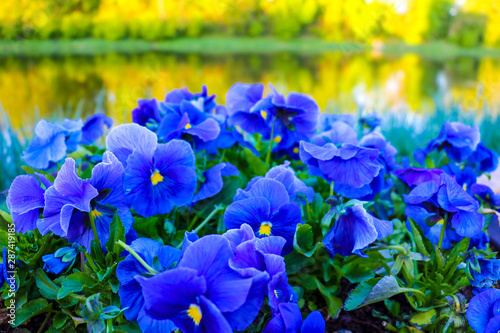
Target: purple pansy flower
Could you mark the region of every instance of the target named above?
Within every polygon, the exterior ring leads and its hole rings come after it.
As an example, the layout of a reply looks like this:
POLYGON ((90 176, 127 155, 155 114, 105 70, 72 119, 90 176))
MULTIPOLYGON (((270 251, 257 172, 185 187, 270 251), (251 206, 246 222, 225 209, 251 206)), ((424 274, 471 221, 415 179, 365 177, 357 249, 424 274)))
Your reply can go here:
MULTIPOLYGON (((146 279, 152 275, 135 257, 129 254, 123 261, 119 263, 116 270, 116 274, 121 285, 118 293, 122 304, 122 308, 127 308, 124 312, 126 319, 132 321, 137 321, 140 327, 143 332, 150 332, 170 333, 176 329, 175 325, 169 320, 165 319, 156 319, 149 316, 146 312, 144 297, 142 293, 142 287, 139 282, 141 277, 146 279)), ((180 258, 181 251, 168 245, 163 246, 159 243, 150 239, 141 238, 132 242, 130 246, 147 264, 158 272, 161 272, 173 268, 180 258)))
POLYGON ((10 187, 6 201, 7 206, 12 215, 13 221, 17 232, 26 232, 36 229, 36 224, 45 205, 45 200, 44 196, 46 189, 53 185, 43 174, 34 173, 36 175, 22 175, 15 178, 10 187))
POLYGON ((436 183, 436 184, 440 184, 441 180, 441 176, 444 172, 440 169, 429 169, 409 167, 409 168, 402 169, 394 171, 394 174, 406 184, 410 187, 418 185, 425 182, 432 181, 436 183))
POLYGON ((290 197, 284 185, 273 179, 263 178, 256 181, 247 192, 242 191, 233 203, 227 207, 224 216, 224 223, 227 229, 233 229, 238 228, 245 223, 251 226, 256 236, 261 237, 272 236, 281 236, 287 241, 283 251, 285 255, 293 249, 293 239, 297 224, 302 222, 300 207, 294 202, 290 202, 290 197))
POLYGON ((188 101, 198 109, 203 112, 211 112, 216 106, 215 99, 216 95, 215 94, 208 96, 208 90, 206 85, 202 85, 202 91, 199 93, 191 93, 186 87, 179 89, 175 89, 168 93, 165 99, 166 103, 179 105, 184 101, 188 101))

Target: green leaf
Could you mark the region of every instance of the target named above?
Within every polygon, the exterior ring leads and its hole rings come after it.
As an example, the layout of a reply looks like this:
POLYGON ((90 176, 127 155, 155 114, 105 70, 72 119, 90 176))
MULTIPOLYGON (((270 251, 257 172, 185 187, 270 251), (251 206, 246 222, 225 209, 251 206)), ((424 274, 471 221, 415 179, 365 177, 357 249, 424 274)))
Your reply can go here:
POLYGON ((251 170, 253 171, 255 175, 260 176, 264 176, 267 171, 267 170, 263 161, 258 157, 251 152, 248 148, 244 148, 245 158, 246 156, 247 161, 250 166, 251 170))
POLYGON ((117 213, 113 217, 109 227, 110 231, 109 238, 106 244, 106 249, 111 253, 119 255, 121 252, 121 247, 116 243, 120 240, 125 242, 125 230, 120 218, 117 213))
POLYGON ((425 237, 423 232, 419 225, 413 220, 411 218, 407 219, 409 220, 411 227, 413 237, 418 251, 422 254, 427 257, 430 257, 433 247, 430 241, 425 237))
POLYGON ((53 327, 57 329, 61 328, 66 322, 68 318, 69 317, 65 314, 61 312, 57 312, 55 316, 53 317, 52 326, 53 327))
POLYGON ((13 222, 12 217, 10 214, 0 209, 0 216, 4 219, 9 223, 12 223, 13 222))
POLYGON ((40 298, 31 300, 31 301, 25 304, 16 312, 15 323, 13 326, 16 327, 22 324, 30 318, 46 312, 50 311, 52 307, 52 304, 49 304, 46 299, 40 298))
POLYGON ((317 279, 315 279, 318 289, 323 296, 326 302, 329 315, 333 318, 337 318, 339 313, 342 308, 342 300, 338 297, 332 296, 338 292, 338 286, 333 286, 329 287, 325 286, 317 279))
POLYGON ((57 298, 58 290, 59 292, 60 287, 58 286, 48 278, 43 269, 39 268, 38 268, 36 272, 36 284, 39 289, 40 294, 44 297, 52 300, 57 298))
POLYGON ((92 288, 96 284, 96 280, 87 274, 80 272, 76 272, 76 273, 69 275, 66 280, 61 283, 62 286, 57 295, 57 299, 61 299, 68 295, 68 294, 82 291, 85 286, 92 288))
MULTIPOLYGON (((358 257, 348 264, 342 266, 342 270, 344 273, 344 277, 352 283, 359 283, 369 279, 373 278, 375 275, 374 271, 381 266, 380 262, 377 260, 373 260, 370 258, 364 258, 358 257)), ((372 255, 372 253, 369 254, 372 255)))
POLYGON ((434 308, 425 312, 422 312, 418 313, 411 318, 410 323, 420 326, 425 326, 430 324, 434 322, 437 316, 437 312, 434 308))
POLYGON ((384 300, 393 296, 406 291, 406 289, 400 287, 395 277, 393 276, 386 276, 382 278, 374 278, 363 282, 354 289, 350 291, 344 307, 347 311, 350 311, 360 307, 384 300))
POLYGON ((105 259, 104 254, 101 247, 94 238, 91 242, 91 256, 99 267, 104 268, 106 267, 106 263, 105 259))
POLYGON ((312 227, 308 224, 298 224, 294 237, 294 248, 300 253, 308 257, 311 257, 321 243, 319 242, 313 245, 314 241, 314 237, 312 227))

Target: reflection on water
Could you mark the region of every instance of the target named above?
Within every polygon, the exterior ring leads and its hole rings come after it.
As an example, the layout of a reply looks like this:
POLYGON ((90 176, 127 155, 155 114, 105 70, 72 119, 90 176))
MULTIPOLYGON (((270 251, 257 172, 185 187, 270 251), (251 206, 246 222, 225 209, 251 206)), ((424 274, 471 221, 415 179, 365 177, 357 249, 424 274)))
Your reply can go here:
POLYGON ((465 109, 482 110, 485 106, 496 113, 500 104, 500 59, 478 59, 464 58, 442 61, 424 59, 414 55, 392 56, 378 56, 371 54, 355 54, 329 53, 317 56, 306 56, 286 53, 270 55, 189 55, 149 53, 137 55, 125 55, 109 54, 101 56, 87 57, 0 58, 0 100, 16 128, 29 127, 39 118, 51 118, 55 116, 86 116, 99 107, 118 122, 130 121, 130 111, 136 104, 137 98, 156 97, 160 99, 171 89, 186 86, 192 90, 199 91, 202 84, 207 84, 210 93, 216 93, 218 103, 224 103, 224 94, 234 82, 271 82, 282 92, 295 91, 307 93, 316 99, 321 108, 328 111, 355 112, 358 105, 382 111, 396 111, 403 110, 421 113, 431 109, 432 98, 439 88, 445 89, 448 101, 458 101, 465 109))

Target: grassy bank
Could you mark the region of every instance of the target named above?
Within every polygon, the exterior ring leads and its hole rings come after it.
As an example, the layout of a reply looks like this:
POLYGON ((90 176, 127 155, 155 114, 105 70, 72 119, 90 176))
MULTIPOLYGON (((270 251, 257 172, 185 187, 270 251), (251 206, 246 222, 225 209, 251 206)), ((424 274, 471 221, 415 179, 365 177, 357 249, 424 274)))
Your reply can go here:
MULTIPOLYGON (((236 54, 261 54, 281 52, 289 52, 305 54, 316 54, 327 52, 357 53, 372 50, 371 46, 359 43, 349 42, 330 42, 313 38, 300 38, 288 41, 275 38, 238 38, 216 37, 205 37, 203 38, 187 38, 153 42, 141 40, 123 40, 113 41, 93 39, 65 40, 38 40, 0 41, 0 57, 13 56, 41 56, 64 55, 95 55, 109 53, 119 53, 128 54, 150 52, 192 53, 225 54, 229 53, 236 54)), ((463 48, 456 45, 444 42, 434 42, 419 45, 387 44, 383 47, 384 53, 394 54, 405 53, 415 53, 426 57, 435 58, 466 56, 477 57, 487 56, 500 57, 500 49, 490 49, 481 47, 475 48, 463 48)))

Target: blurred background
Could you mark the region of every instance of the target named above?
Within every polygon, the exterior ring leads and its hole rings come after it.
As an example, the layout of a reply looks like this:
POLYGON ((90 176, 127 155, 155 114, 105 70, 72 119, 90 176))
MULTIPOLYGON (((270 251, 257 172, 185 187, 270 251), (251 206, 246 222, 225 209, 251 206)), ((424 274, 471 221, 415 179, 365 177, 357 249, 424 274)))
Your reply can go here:
POLYGON ((1 0, 0 5, 0 121, 3 133, 3 148, 15 146, 14 134, 21 148, 32 135, 33 126, 40 119, 84 118, 95 112, 104 112, 114 118, 116 123, 130 121, 130 113, 139 98, 163 98, 169 90, 186 86, 192 91, 200 91, 203 83, 217 96, 217 102, 223 104, 225 93, 235 82, 272 82, 280 92, 298 91, 311 95, 325 113, 361 113, 374 110, 384 114, 389 138, 400 141, 410 151, 424 128, 428 137, 436 134, 443 120, 454 119, 480 123, 492 144, 500 145, 497 131, 500 97, 500 0, 168 0, 1 0), (413 140, 408 140, 408 129, 412 129, 413 140))

